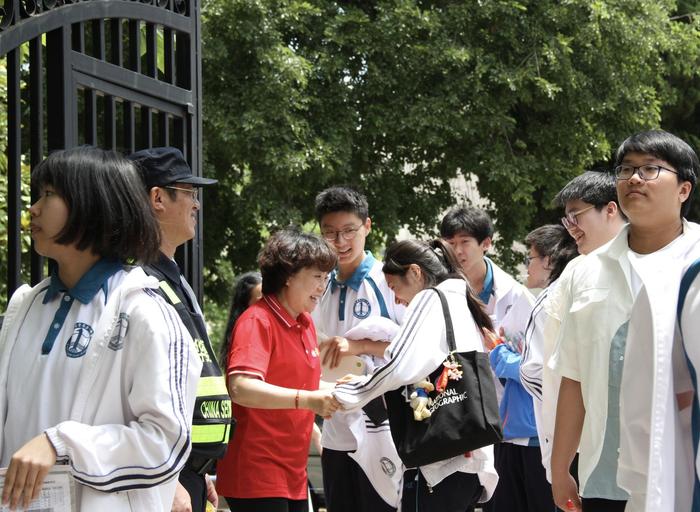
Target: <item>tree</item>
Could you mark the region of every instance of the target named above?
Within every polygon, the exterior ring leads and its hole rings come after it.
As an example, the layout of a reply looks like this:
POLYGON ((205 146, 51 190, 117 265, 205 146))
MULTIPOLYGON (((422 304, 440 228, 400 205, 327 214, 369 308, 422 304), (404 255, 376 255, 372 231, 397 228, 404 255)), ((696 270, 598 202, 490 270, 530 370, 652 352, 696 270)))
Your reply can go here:
MULTIPOLYGON (((417 235, 434 233, 439 214, 460 199, 452 196, 448 180, 461 175, 478 180, 479 193, 490 201, 501 239, 501 259, 507 264, 516 260, 509 246, 537 224, 557 219, 549 201, 565 182, 585 169, 608 164, 612 149, 628 134, 659 125, 666 105, 684 110, 671 76, 698 81, 690 55, 697 55, 698 25, 691 17, 676 18, 675 2, 651 0, 430 1, 206 0, 203 11, 204 132, 205 172, 220 179, 222 184, 206 196, 206 265, 213 270, 230 264, 234 271, 252 267, 263 238, 277 226, 313 221, 313 196, 327 185, 345 183, 360 187, 368 194, 375 230, 369 244, 379 246, 406 225, 417 235)), ((212 272, 208 292, 224 297, 212 272)))

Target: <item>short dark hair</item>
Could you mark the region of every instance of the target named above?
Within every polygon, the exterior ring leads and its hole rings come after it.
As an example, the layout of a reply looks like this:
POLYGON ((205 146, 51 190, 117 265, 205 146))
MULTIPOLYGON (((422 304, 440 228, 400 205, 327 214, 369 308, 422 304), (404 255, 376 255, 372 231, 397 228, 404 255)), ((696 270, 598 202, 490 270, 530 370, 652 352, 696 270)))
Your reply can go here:
POLYGON ((160 232, 138 172, 132 163, 115 152, 86 146, 53 152, 33 170, 31 178, 32 188, 37 194, 42 187, 51 186, 66 203, 69 213, 66 224, 56 238, 56 244, 73 245, 79 250, 90 250, 104 258, 113 258, 121 261, 136 260, 143 262, 152 262, 157 258, 160 242, 160 232))
POLYGON ((615 166, 620 165, 625 156, 629 153, 641 153, 651 155, 672 165, 678 173, 677 177, 678 183, 686 181, 691 182, 691 192, 681 208, 681 215, 684 216, 688 213, 697 181, 697 176, 700 165, 697 154, 685 141, 674 135, 663 130, 648 130, 630 136, 618 147, 615 157, 615 166))
POLYGON ((562 225, 556 224, 547 224, 539 227, 528 233, 524 240, 527 247, 533 247, 541 257, 549 256, 550 274, 548 284, 556 280, 561 274, 568 263, 570 261, 578 255, 575 239, 569 235, 567 231, 562 225))
POLYGON ((489 215, 483 210, 478 208, 465 206, 454 206, 445 215, 442 219, 440 226, 440 237, 448 239, 460 234, 474 237, 480 243, 494 234, 494 228, 493 223, 489 215))
POLYGON ((558 192, 554 198, 555 204, 564 208, 567 202, 577 200, 582 201, 600 208, 605 207, 610 201, 618 203, 616 185, 616 178, 611 171, 586 171, 572 179, 558 192))
POLYGON ((254 288, 262 282, 262 277, 259 271, 249 271, 238 276, 234 284, 230 309, 226 327, 225 329, 220 352, 220 365, 225 371, 227 364, 227 359, 231 341, 231 336, 235 323, 240 316, 249 306, 251 298, 251 293, 254 288))
POLYGON ((336 252, 330 244, 315 234, 304 232, 296 227, 289 227, 276 232, 268 240, 258 256, 258 262, 262 277, 262 290, 264 294, 274 294, 283 289, 288 279, 303 268, 316 267, 325 272, 329 272, 336 266, 337 260, 336 252))
POLYGON ((408 240, 398 241, 389 246, 386 252, 382 271, 386 274, 404 277, 410 265, 415 264, 420 267, 425 279, 425 287, 433 287, 445 280, 451 278, 463 279, 465 283, 467 302, 471 313, 478 326, 492 329, 492 323, 482 303, 474 294, 463 273, 454 251, 448 243, 440 239, 434 239, 430 241, 408 240))
POLYGON ((317 195, 315 199, 315 213, 317 221, 320 223, 324 215, 337 212, 346 212, 357 215, 364 223, 369 215, 369 209, 367 199, 363 194, 356 190, 348 187, 338 186, 334 186, 324 190, 317 195))

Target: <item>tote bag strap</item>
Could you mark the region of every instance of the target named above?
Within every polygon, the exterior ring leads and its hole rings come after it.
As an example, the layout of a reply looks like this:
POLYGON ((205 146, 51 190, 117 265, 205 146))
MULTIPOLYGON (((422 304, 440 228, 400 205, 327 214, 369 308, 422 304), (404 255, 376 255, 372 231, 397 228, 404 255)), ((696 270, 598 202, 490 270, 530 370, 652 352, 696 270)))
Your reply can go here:
POLYGON ((445 295, 442 291, 434 287, 431 287, 438 295, 441 302, 443 313, 444 318, 446 326, 446 336, 447 342, 450 352, 456 352, 456 346, 453 326, 449 309, 445 295))

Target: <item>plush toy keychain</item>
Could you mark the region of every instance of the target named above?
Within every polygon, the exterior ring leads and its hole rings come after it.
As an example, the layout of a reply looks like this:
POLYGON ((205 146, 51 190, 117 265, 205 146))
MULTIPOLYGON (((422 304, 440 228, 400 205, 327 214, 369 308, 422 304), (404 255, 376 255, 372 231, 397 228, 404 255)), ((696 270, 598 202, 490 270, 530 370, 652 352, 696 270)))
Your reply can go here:
POLYGON ((447 386, 449 380, 461 380, 463 373, 458 362, 451 356, 447 360, 443 362, 444 369, 443 370, 436 382, 436 388, 439 393, 444 392, 447 386))
POLYGON ((428 393, 433 391, 436 388, 426 379, 425 379, 413 385, 414 390, 410 396, 410 404, 414 412, 414 419, 417 421, 421 421, 430 417, 431 413, 429 409, 432 405, 433 401, 429 396, 428 393))

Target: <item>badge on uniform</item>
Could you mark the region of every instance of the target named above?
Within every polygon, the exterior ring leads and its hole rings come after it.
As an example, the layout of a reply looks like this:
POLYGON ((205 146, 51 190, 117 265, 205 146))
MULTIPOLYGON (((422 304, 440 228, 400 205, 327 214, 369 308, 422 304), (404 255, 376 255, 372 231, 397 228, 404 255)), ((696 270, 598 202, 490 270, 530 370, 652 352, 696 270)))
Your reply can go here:
POLYGON ((73 358, 82 357, 86 352, 94 332, 90 325, 80 322, 76 322, 73 333, 67 342, 65 348, 67 356, 73 358))
POLYGON ((124 344, 124 339, 126 335, 128 329, 129 319, 129 314, 121 312, 119 315, 112 333, 108 346, 111 350, 117 351, 122 349, 124 344))
POLYGON ((363 298, 361 298, 356 300, 353 306, 353 314, 356 318, 361 319, 365 319, 370 315, 371 311, 371 306, 368 300, 363 298))

